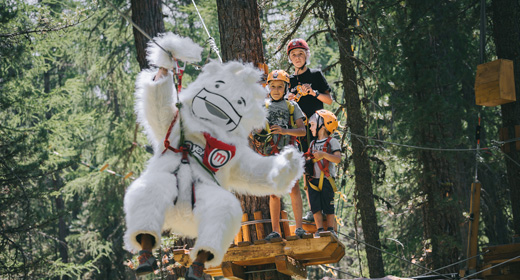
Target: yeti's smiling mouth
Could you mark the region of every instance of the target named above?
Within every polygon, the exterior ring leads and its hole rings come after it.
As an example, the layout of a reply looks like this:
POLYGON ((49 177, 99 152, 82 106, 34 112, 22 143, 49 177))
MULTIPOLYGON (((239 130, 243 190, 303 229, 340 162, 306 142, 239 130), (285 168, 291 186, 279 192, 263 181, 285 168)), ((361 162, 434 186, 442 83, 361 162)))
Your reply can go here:
POLYGON ((207 120, 216 125, 230 131, 234 130, 238 125, 242 117, 225 97, 216 93, 210 92, 204 88, 193 98, 192 107, 192 111, 195 116, 201 119, 207 120))

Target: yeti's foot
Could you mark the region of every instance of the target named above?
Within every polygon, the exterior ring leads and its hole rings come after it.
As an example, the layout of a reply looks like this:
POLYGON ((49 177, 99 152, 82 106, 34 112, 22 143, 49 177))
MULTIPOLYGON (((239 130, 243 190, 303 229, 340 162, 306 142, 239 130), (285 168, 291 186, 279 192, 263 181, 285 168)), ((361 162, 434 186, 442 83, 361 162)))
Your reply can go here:
POLYGON ((152 253, 152 252, 144 250, 143 250, 139 252, 140 256, 138 257, 139 261, 139 265, 137 269, 135 271, 137 276, 145 275, 146 274, 151 273, 155 270, 158 269, 158 266, 155 258, 152 253))
POLYGON ((203 274, 204 268, 204 264, 199 262, 193 262, 189 268, 185 276, 185 279, 188 280, 204 280, 204 272, 203 274))

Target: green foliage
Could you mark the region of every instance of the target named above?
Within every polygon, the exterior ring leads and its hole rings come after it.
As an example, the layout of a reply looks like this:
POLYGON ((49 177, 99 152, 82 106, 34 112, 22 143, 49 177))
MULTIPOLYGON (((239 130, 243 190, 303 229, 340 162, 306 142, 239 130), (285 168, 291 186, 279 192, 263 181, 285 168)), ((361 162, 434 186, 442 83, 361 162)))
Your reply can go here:
MULTIPOLYGON (((27 1, 13 0, 0 6, 0 279, 127 279, 134 276, 126 264, 133 257, 123 249, 122 238, 124 230, 123 196, 126 187, 143 169, 150 155, 145 151, 146 138, 136 123, 133 105, 134 82, 138 71, 131 25, 103 2, 59 1, 27 1), (130 171, 135 175, 123 180, 130 171), (107 164, 107 170, 99 172, 107 164)), ((482 109, 474 106, 473 88, 475 67, 478 63, 478 7, 471 1, 348 1, 353 33, 352 46, 339 46, 333 32, 332 10, 326 5, 316 5, 299 24, 299 19, 306 10, 299 1, 261 1, 261 24, 263 29, 265 56, 270 69, 290 69, 282 40, 300 37, 308 40, 312 51, 311 67, 322 69, 333 89, 334 103, 326 108, 337 113, 341 123, 346 124, 347 113, 342 108, 345 98, 339 64, 339 47, 354 48, 362 107, 368 126, 365 136, 388 142, 435 148, 471 148, 475 146, 474 129, 479 111, 483 119, 482 146, 490 146, 498 133, 500 112, 498 108, 482 109), (289 36, 298 23, 297 31, 289 36)), ((366 150, 371 160, 374 190, 383 249, 412 262, 431 267, 433 237, 444 238, 443 247, 453 260, 464 256, 466 218, 462 214, 469 209, 469 187, 474 175, 475 154, 466 152, 427 151, 370 140, 366 150), (425 227, 430 217, 424 214, 430 200, 426 186, 441 195, 436 198, 437 207, 452 211, 439 216, 455 228, 441 227, 432 237, 425 227)), ((346 244, 346 255, 337 266, 355 276, 368 275, 364 246, 353 239, 362 240, 354 183, 354 168, 348 146, 359 137, 351 134, 345 126, 340 134, 344 157, 337 181, 343 195, 337 197, 337 214, 340 218, 339 231, 349 236, 340 239, 346 244)), ((507 221, 511 211, 503 176, 505 171, 503 159, 495 149, 479 155, 479 178, 483 183, 483 230, 480 242, 494 244, 508 241, 507 221)), ((204 47, 203 59, 217 57, 208 50, 207 35, 191 2, 186 0, 171 0, 164 3, 166 30, 191 38, 204 47)), ((196 1, 207 28, 219 46, 220 40, 215 0, 196 1)), ((426 272, 384 253, 385 273, 403 276, 417 275, 426 272)), ((182 82, 187 85, 199 74, 199 68, 189 64, 182 82)), ((128 1, 111 1, 126 13, 129 9, 128 1)), ((310 276, 324 276, 322 270, 310 268, 310 276)), ((165 264, 159 275, 150 277, 166 278, 168 269, 165 264)), ((176 236, 163 239, 167 246, 173 246, 176 236)), ((493 53, 494 47, 488 44, 487 53, 493 53)))

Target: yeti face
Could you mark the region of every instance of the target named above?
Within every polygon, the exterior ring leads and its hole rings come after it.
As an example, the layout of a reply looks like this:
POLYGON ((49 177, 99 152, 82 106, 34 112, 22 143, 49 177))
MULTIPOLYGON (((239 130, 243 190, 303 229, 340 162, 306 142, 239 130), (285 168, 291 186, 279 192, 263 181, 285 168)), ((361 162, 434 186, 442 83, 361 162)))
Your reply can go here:
POLYGON ((230 62, 223 64, 213 61, 206 65, 201 73, 197 78, 181 95, 182 97, 184 93, 185 103, 189 108, 191 118, 201 126, 200 129, 224 137, 226 133, 229 139, 232 135, 241 137, 242 138, 246 137, 253 128, 259 127, 265 124, 265 109, 263 105, 266 92, 258 82, 262 73, 251 65, 243 64, 239 62, 230 62))
POLYGON ((243 116, 236 110, 241 110, 248 105, 243 97, 237 100, 235 104, 231 103, 226 97, 218 93, 217 92, 220 87, 225 85, 224 81, 218 79, 213 87, 216 91, 211 91, 204 87, 192 100, 192 112, 194 116, 213 123, 217 126, 227 131, 232 131, 237 128, 243 116), (243 108, 234 108, 238 106, 243 108))

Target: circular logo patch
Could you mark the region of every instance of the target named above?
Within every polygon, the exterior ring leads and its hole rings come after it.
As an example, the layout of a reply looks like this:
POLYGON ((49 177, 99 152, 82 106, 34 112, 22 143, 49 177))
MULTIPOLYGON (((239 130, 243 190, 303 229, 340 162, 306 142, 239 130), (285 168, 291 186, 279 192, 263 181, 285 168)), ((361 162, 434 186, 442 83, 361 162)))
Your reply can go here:
POLYGON ((212 150, 209 155, 208 161, 211 167, 217 169, 221 167, 227 163, 230 159, 231 155, 230 151, 217 149, 212 150))

